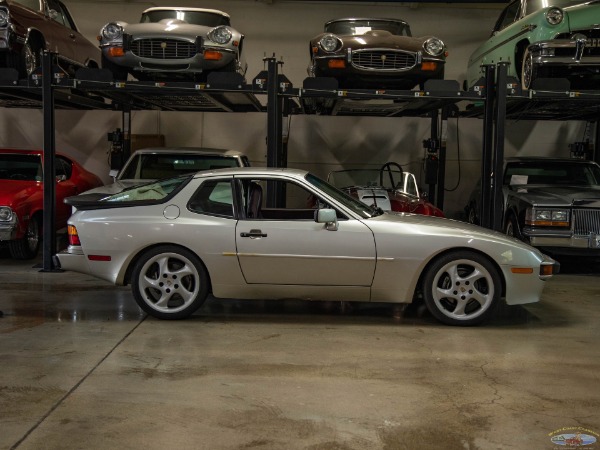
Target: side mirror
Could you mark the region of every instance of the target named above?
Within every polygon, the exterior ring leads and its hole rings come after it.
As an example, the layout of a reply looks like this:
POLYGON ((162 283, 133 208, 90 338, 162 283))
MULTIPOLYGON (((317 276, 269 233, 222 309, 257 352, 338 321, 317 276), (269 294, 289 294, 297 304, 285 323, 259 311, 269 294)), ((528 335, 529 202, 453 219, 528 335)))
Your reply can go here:
POLYGON ((338 229, 337 216, 336 211, 332 209, 317 209, 315 212, 315 222, 320 223, 326 223, 326 229, 331 231, 335 231, 338 229))
POLYGON ((114 182, 116 182, 116 178, 118 174, 118 170, 117 170, 114 169, 109 171, 109 176, 112 177, 114 182))
POLYGON ((51 19, 56 20, 56 19, 58 16, 58 12, 54 9, 50 9, 48 12, 48 17, 51 19))
POLYGON ((66 180, 67 179, 66 175, 57 175, 56 177, 56 181, 58 182, 62 182, 66 180))

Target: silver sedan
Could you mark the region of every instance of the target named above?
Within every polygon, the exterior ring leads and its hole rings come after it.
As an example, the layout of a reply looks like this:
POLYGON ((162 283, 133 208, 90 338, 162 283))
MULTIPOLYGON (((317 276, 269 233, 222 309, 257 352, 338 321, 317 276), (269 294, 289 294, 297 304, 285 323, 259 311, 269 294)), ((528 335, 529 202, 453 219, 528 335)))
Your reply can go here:
POLYGON ((70 202, 78 210, 69 220, 69 248, 57 255, 61 268, 90 274, 118 285, 131 284, 135 301, 149 314, 160 319, 182 319, 194 313, 211 293, 218 298, 271 299, 295 298, 317 300, 406 303, 422 298, 433 316, 448 325, 475 325, 490 317, 501 299, 512 305, 539 301, 544 283, 557 270, 555 262, 535 249, 514 239, 476 226, 441 218, 401 213, 390 213, 367 206, 306 171, 290 169, 233 168, 206 171, 136 187, 104 199, 86 201, 84 196, 71 197, 70 202))

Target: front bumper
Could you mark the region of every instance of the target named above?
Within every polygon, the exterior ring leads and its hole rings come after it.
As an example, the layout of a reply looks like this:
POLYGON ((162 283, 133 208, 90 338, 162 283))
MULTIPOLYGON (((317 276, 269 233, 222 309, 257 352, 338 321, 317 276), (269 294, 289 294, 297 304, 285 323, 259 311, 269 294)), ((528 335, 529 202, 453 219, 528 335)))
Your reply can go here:
POLYGON ((553 39, 555 40, 539 41, 529 46, 529 50, 532 55, 534 64, 544 66, 600 66, 600 39, 553 39))
POLYGON ((4 241, 15 240, 17 237, 17 225, 16 223, 13 223, 9 224, 0 224, 0 241, 4 241))
POLYGON ((552 232, 533 230, 526 227, 523 230, 523 235, 529 239, 530 244, 536 247, 564 249, 570 249, 570 254, 576 254, 579 249, 583 255, 596 252, 600 255, 600 235, 592 233, 586 236, 580 236, 574 235, 571 231, 559 232, 552 232))

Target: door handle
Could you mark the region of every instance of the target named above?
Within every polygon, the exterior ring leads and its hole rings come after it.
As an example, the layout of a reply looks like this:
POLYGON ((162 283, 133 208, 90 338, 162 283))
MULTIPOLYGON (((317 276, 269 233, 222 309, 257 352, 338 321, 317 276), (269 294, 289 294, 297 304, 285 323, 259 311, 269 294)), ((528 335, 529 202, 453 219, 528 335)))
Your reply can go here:
POLYGON ((258 229, 253 229, 249 231, 251 232, 242 232, 240 233, 240 237, 249 237, 253 239, 265 237, 267 237, 267 234, 258 229))

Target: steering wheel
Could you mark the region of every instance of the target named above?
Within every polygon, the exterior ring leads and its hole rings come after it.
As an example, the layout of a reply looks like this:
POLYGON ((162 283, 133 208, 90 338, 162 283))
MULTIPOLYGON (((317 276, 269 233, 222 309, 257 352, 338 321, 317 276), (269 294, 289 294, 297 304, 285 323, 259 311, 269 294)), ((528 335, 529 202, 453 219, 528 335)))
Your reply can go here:
POLYGON ((391 184, 392 188, 395 189, 396 185, 394 182, 394 177, 393 173, 392 168, 396 169, 400 174, 400 183, 403 179, 403 169, 398 163, 394 162, 387 162, 381 167, 380 172, 380 178, 379 176, 380 185, 383 186, 384 171, 387 171, 391 184))

